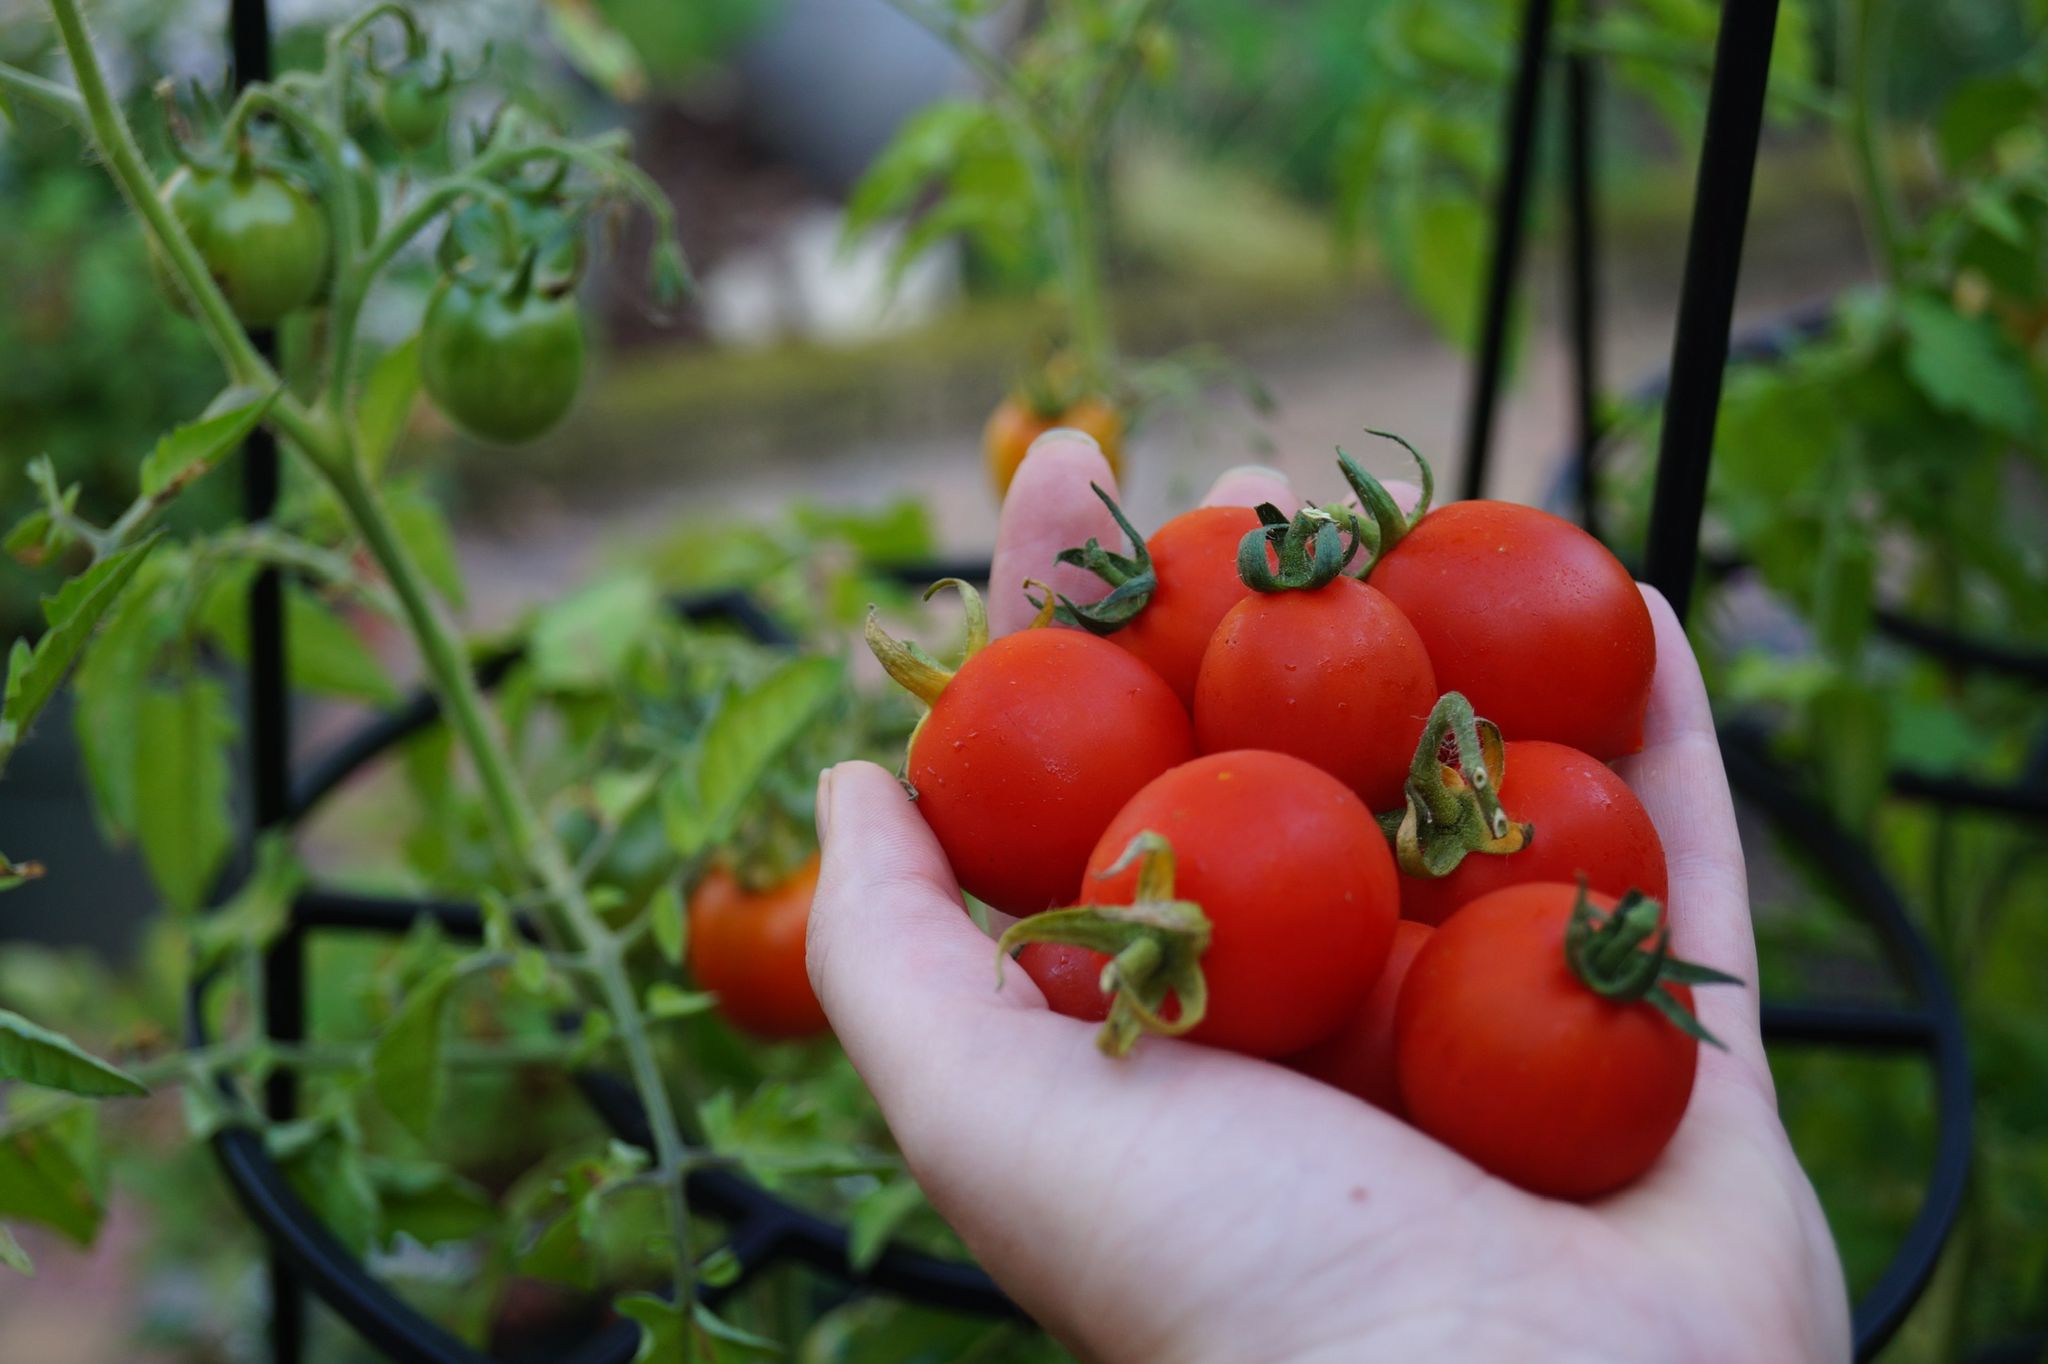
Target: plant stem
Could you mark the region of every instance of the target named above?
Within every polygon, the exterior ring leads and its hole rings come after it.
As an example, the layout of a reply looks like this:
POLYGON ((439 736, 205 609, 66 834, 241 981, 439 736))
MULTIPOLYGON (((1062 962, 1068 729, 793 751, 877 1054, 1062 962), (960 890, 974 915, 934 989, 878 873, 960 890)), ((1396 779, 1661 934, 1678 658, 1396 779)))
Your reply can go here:
POLYGON ((1847 95, 1845 132, 1859 183, 1859 201, 1873 256, 1889 281, 1897 285, 1902 274, 1902 212, 1882 140, 1884 36, 1890 31, 1892 14, 1889 0, 1852 0, 1841 29, 1843 49, 1841 59, 1847 95))
POLYGON ((1091 170, 1085 150, 1075 147, 1054 153, 1056 199, 1053 218, 1073 329, 1073 341, 1087 379, 1097 393, 1104 392, 1114 371, 1115 354, 1102 279, 1101 245, 1091 170))
POLYGON ((0 62, 0 94, 11 92, 22 96, 48 111, 73 123, 84 123, 86 116, 85 104, 76 93, 59 84, 12 65, 0 62))

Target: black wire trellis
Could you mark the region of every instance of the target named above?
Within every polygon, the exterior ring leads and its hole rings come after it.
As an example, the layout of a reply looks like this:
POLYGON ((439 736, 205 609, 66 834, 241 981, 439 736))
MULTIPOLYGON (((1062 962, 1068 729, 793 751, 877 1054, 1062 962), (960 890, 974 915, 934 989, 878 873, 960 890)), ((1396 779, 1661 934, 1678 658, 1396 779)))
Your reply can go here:
MULTIPOLYGON (((1855 1310, 1857 1356, 1866 1359, 1889 1339, 1925 1285, 1961 1203, 1970 1147, 1970 1077, 1961 1016, 1934 954, 1869 856, 1771 762, 1757 734, 1724 729, 1723 748, 1737 792, 1798 838, 1878 935, 1915 1003, 1904 1007, 1835 1003, 1766 1003, 1765 1035, 1779 1043, 1925 1055, 1936 1081, 1935 1153, 1925 1197, 1895 1257, 1855 1310)), ((1696 573, 1700 517, 1762 111, 1777 0, 1725 0, 1716 50, 1658 465, 1647 576, 1683 611, 1696 573)), ((290 1185, 257 1131, 230 1126, 212 1138, 219 1165, 270 1249, 272 1359, 297 1364, 305 1355, 308 1288, 374 1347, 407 1364, 489 1364, 486 1358, 405 1303, 328 1230, 290 1185)), ((846 1230, 727 1170, 700 1170, 689 1176, 693 1206, 731 1226, 726 1244, 739 1275, 704 1294, 714 1303, 774 1263, 799 1262, 860 1290, 993 1317, 1019 1312, 979 1267, 893 1246, 864 1271, 851 1266, 846 1230)), ((316 758, 294 780, 289 755, 286 641, 278 576, 266 571, 250 590, 248 698, 253 832, 293 826, 352 774, 439 718, 437 699, 422 691, 316 758)), ((1508 311, 1521 252, 1553 19, 1553 0, 1526 0, 1519 60, 1505 127, 1507 146, 1483 316, 1465 475, 1468 496, 1482 490, 1502 372, 1508 311)), ((477 937, 482 919, 475 905, 367 896, 314 887, 300 894, 265 966, 265 1027, 278 1039, 302 1039, 308 1008, 305 950, 313 933, 402 933, 424 916, 454 936, 477 937)), ((1579 458, 1588 487, 1597 435, 1591 66, 1581 54, 1564 58, 1571 280, 1569 300, 1579 458)), ((269 75, 269 27, 265 0, 232 0, 230 26, 237 85, 269 75)), ((646 1118, 630 1088, 613 1075, 579 1075, 582 1094, 621 1139, 646 1144, 646 1118)), ((684 616, 728 621, 766 644, 792 644, 784 629, 742 592, 678 601, 684 616)), ((243 509, 251 521, 269 516, 278 490, 277 450, 261 436, 247 450, 243 509)), ((637 1325, 615 1321, 567 1359, 567 1364, 625 1364, 637 1350, 637 1325)), ((282 1070, 266 1085, 265 1108, 277 1120, 296 1111, 294 1079, 282 1070)), ((905 578, 986 578, 986 563, 908 565, 905 578)), ((188 1034, 204 1042, 206 980, 188 998, 188 1034)), ((507 652, 478 665, 480 683, 494 686, 518 660, 507 652)))

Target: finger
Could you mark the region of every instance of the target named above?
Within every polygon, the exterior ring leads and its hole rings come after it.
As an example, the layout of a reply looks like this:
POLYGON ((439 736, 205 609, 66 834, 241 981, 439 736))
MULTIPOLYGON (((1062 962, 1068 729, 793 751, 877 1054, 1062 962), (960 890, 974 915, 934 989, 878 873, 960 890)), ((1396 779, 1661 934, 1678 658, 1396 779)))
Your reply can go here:
POLYGON ((1036 613, 1022 585, 1027 578, 1048 583, 1058 592, 1084 604, 1098 599, 1110 589, 1102 580, 1080 568, 1055 562, 1059 552, 1094 538, 1121 552, 1128 549, 1120 528, 1091 488, 1092 483, 1113 497, 1118 493, 1113 473, 1092 436, 1061 427, 1038 436, 1017 470, 1003 504, 991 567, 988 604, 992 634, 1002 636, 1027 626, 1036 613))
POLYGON ((1696 1015, 1729 1050, 1703 1049, 1701 1077, 1728 1074, 1768 1090, 1770 1082, 1760 1036, 1756 953, 1744 859, 1729 788, 1704 684, 1685 632, 1668 603, 1654 588, 1642 588, 1656 632, 1656 662, 1642 751, 1614 765, 1642 800, 1664 843, 1670 883, 1669 906, 1673 948, 1680 957, 1739 976, 1744 984, 1702 986, 1694 991, 1696 1015))
POLYGON ((1204 507, 1254 507, 1270 502, 1291 517, 1300 504, 1285 475, 1279 471, 1266 466, 1244 465, 1229 470, 1220 476, 1202 501, 1204 507))

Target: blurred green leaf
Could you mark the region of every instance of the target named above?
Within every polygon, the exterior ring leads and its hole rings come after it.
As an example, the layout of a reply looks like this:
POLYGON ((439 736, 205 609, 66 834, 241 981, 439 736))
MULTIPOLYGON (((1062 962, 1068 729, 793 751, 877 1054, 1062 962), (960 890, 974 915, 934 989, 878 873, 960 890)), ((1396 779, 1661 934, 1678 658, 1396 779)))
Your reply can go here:
POLYGON ((365 1160, 365 1172, 381 1206, 383 1229, 387 1235, 404 1234, 426 1246, 466 1240, 490 1230, 498 1222, 498 1209, 486 1191, 442 1165, 431 1162, 406 1162, 374 1158, 365 1160))
POLYGON ((91 1097, 140 1096, 149 1092, 145 1086, 119 1069, 87 1053, 69 1039, 5 1009, 0 1009, 0 1078, 91 1097))
POLYGON ((76 1109, 60 1118, 24 1123, 0 1138, 0 1215, 52 1228, 81 1246, 92 1243, 104 1214, 104 1206, 89 1166, 96 1137, 92 1109, 76 1109))
POLYGON ((255 865, 246 882, 227 902, 199 919, 193 926, 194 973, 205 973, 238 948, 267 949, 288 924, 292 901, 304 881, 304 872, 292 853, 289 838, 279 832, 262 835, 256 845, 255 865))
POLYGON ((730 693, 707 729, 693 770, 680 770, 664 784, 661 795, 662 823, 677 854, 688 860, 727 838, 747 801, 771 765, 840 692, 844 681, 844 665, 835 658, 805 657, 792 660, 752 690, 730 693))
POLYGON ((421 380, 418 357, 418 339, 416 335, 378 357, 365 378, 357 407, 358 439, 361 456, 373 479, 380 476, 402 435, 418 394, 421 380))
POLYGON ((671 880, 661 887, 650 902, 647 911, 652 937, 663 959, 671 965, 679 965, 684 958, 687 941, 687 920, 684 904, 679 887, 671 880))
POLYGON ((218 395, 201 418, 178 427, 161 438, 141 463, 139 478, 141 492, 151 498, 203 475, 241 445, 267 414, 278 394, 251 388, 231 388, 218 395))
POLYGON ((1914 381, 1936 406, 2023 440, 2036 430, 2039 418, 2033 384, 2025 356, 1989 317, 1965 317, 1939 297, 1919 292, 1901 300, 1900 315, 1908 340, 1906 366, 1914 381))
POLYGON ((386 505, 399 537, 431 584, 449 605, 460 611, 465 606, 466 596, 452 530, 442 509, 422 491, 417 482, 409 481, 385 487, 386 505))
POLYGON ((2021 74, 2004 72, 1979 77, 1960 84, 1949 97, 1936 122, 1936 145, 1945 166, 1956 173, 1986 155, 2008 131, 2031 126, 2038 129, 2043 93, 2021 74))
POLYGON ((371 1085, 385 1109, 422 1143, 429 1143, 446 1087, 444 1056, 450 990, 457 978, 457 963, 447 961, 413 986, 374 1044, 371 1061, 371 1085))
POLYGON ((657 623, 663 606, 651 580, 634 574, 593 585, 541 610, 529 632, 529 666, 536 681, 546 688, 572 692, 605 690, 623 671, 627 661, 657 623))
POLYGON ((685 990, 668 982, 655 982, 648 987, 645 999, 645 1012, 650 1021, 659 1021, 689 1017, 708 1012, 717 1005, 717 996, 709 992, 685 990))
POLYGON ((34 1263, 5 1224, 0 1224, 0 1264, 24 1276, 34 1277, 34 1263))
POLYGON ((170 908, 186 912, 201 905, 232 842, 233 826, 229 804, 229 747, 237 727, 224 687, 210 678, 192 674, 178 682, 148 684, 141 689, 136 715, 137 737, 133 752, 136 834, 155 883, 170 908))
POLYGON ((896 1230, 908 1216, 925 1206, 923 1191, 908 1175, 899 1175, 882 1182, 855 1202, 849 1217, 848 1261, 857 1272, 864 1272, 875 1264, 896 1230))
POLYGON ((267 1135, 267 1143, 291 1184, 339 1241, 358 1257, 367 1253, 377 1241, 382 1213, 377 1193, 369 1178, 355 1136, 331 1116, 320 1116, 273 1128, 267 1135))

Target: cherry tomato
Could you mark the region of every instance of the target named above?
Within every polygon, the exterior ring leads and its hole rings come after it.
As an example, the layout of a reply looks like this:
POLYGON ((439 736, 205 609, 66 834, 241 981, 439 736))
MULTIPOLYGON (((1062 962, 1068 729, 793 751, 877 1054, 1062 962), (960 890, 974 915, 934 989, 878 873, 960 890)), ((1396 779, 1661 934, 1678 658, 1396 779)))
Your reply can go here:
POLYGON ((1120 452, 1125 420, 1114 406, 1099 398, 1084 397, 1060 407, 1040 408, 1024 397, 1012 394, 999 403, 988 419, 983 434, 984 454, 991 482, 999 499, 1007 491, 1017 469, 1037 437, 1054 428, 1074 428, 1094 437, 1115 475, 1121 473, 1120 452))
POLYGON ((1312 762, 1339 778, 1376 811, 1398 807, 1414 752, 1439 689, 1418 628, 1386 596, 1355 578, 1338 577, 1320 588, 1254 594, 1224 615, 1205 651, 1198 675, 1193 712, 1198 745, 1205 753, 1256 747, 1290 754, 1312 762))
POLYGON ((407 61, 385 76, 378 91, 378 115, 384 130, 399 147, 410 150, 422 149, 440 137, 448 119, 452 79, 445 59, 438 68, 425 58, 407 61))
POLYGON ((1109 1015, 1109 997, 1101 990, 1100 977, 1107 956, 1072 944, 1052 942, 1032 942, 1025 945, 1017 955, 1017 963, 1037 985, 1052 1012, 1091 1022, 1100 1022, 1109 1015))
POLYGON ((1550 739, 1606 760, 1639 750, 1655 655, 1654 633, 1647 607, 1625 567, 1598 541, 1571 523, 1532 508, 1496 500, 1448 504, 1428 513, 1374 566, 1369 581, 1400 608, 1420 631, 1441 688, 1461 692, 1510 739, 1550 739))
POLYGON ((1252 593, 1237 574, 1236 557, 1241 540, 1260 525, 1256 511, 1240 507, 1206 507, 1167 520, 1145 543, 1156 581, 1148 604, 1128 623, 1107 638, 1151 665, 1192 709, 1201 659, 1223 616, 1252 593))
POLYGON ((1425 924, 1404 920, 1396 924, 1385 963, 1369 994, 1355 1012, 1328 1038, 1286 1060, 1287 1065, 1392 1113, 1401 1111, 1395 1073, 1394 1038, 1396 1006, 1409 969, 1434 930, 1425 924))
POLYGON ((572 296, 532 288, 532 253, 506 286, 482 285, 444 277, 429 302, 421 332, 420 362, 423 385, 438 409, 474 436, 509 444, 533 439, 554 426, 570 409, 580 385, 584 359, 584 328, 572 296))
POLYGON ((814 854, 801 868, 766 890, 749 891, 727 868, 711 869, 692 893, 688 901, 689 959, 696 984, 718 995, 720 1012, 737 1026, 766 1039, 793 1039, 827 1031, 828 1023, 809 982, 805 962, 806 931, 819 871, 819 858, 814 854))
MULTIPOLYGON (((159 195, 185 229, 238 319, 252 327, 270 326, 314 301, 326 283, 330 268, 330 241, 326 219, 311 194, 280 174, 245 163, 224 174, 183 165, 164 182, 159 195)), ((182 289, 170 282, 173 300, 182 308, 189 306, 182 289)))
POLYGON ((870 621, 869 643, 894 676, 928 703, 930 712, 911 738, 906 772, 920 810, 965 890, 1005 913, 1028 914, 1069 901, 1101 829, 1140 787, 1193 755, 1190 723, 1174 693, 1147 665, 1103 639, 1067 629, 1033 628, 985 644, 985 617, 975 596, 970 607, 970 655, 955 673, 928 670, 870 621))
MULTIPOLYGON (((1563 883, 1530 883, 1497 890, 1467 905, 1440 926, 1412 964, 1397 1005, 1395 1054, 1399 1090, 1408 1120, 1487 1170, 1533 1192, 1562 1198, 1587 1198, 1622 1187, 1648 1169, 1676 1131, 1690 1098, 1697 1061, 1697 1042, 1643 999, 1615 1000, 1594 993, 1567 960, 1566 933, 1581 891, 1563 883)), ((1692 992, 1680 983, 1658 985, 1689 1011, 1692 992)), ((1613 910, 1615 900, 1595 892, 1587 898, 1601 911, 1613 910)))
POLYGON ((1212 926, 1212 940, 1200 963, 1208 988, 1207 1013, 1187 1035, 1196 1041, 1257 1056, 1284 1056, 1328 1036, 1359 1007, 1383 967, 1395 926, 1398 893, 1392 855, 1370 811, 1344 784, 1312 765, 1278 752, 1239 751, 1196 758, 1151 781, 1117 813, 1097 842, 1079 898, 1084 904, 1120 905, 1134 900, 1140 868, 1111 872, 1140 833, 1161 834, 1175 852, 1174 898, 1198 903, 1212 926))
POLYGON ((1583 875, 1592 889, 1616 897, 1634 889, 1662 903, 1669 889, 1664 853, 1657 831, 1642 803, 1613 770, 1578 750, 1540 740, 1512 740, 1505 742, 1505 767, 1496 795, 1514 820, 1531 824, 1535 833, 1525 848, 1505 855, 1470 853, 1446 877, 1401 877, 1402 916, 1438 925, 1471 900, 1505 886, 1530 882, 1573 882, 1583 875))

